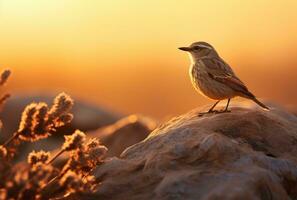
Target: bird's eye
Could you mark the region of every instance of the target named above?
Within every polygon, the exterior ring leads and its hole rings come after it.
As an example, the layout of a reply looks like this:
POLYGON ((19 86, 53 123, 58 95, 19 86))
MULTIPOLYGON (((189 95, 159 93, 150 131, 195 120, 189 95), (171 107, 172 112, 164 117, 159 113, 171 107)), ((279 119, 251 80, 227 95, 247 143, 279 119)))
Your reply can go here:
POLYGON ((195 50, 199 50, 202 49, 198 46, 195 46, 194 48, 195 50))

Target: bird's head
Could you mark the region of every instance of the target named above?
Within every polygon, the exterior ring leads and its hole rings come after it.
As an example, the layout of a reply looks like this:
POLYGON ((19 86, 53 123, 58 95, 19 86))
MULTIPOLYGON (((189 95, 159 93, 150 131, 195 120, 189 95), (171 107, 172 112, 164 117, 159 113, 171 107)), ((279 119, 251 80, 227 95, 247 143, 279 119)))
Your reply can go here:
POLYGON ((189 52, 189 53, 191 57, 194 61, 204 56, 218 56, 218 54, 214 48, 214 47, 209 44, 205 42, 200 42, 202 41, 193 43, 188 47, 181 47, 179 48, 180 50, 189 52))

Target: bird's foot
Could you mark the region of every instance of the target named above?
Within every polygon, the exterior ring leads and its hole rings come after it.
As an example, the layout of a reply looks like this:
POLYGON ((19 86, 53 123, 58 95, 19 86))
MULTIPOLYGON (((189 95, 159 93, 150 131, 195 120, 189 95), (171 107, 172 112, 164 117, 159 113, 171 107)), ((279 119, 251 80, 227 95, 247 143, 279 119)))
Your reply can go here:
POLYGON ((202 112, 198 113, 199 118, 200 117, 206 114, 215 114, 226 113, 231 112, 231 110, 227 110, 223 109, 225 110, 210 110, 206 112, 202 112))
POLYGON ((197 116, 200 117, 206 114, 208 114, 208 112, 199 112, 197 116))
POLYGON ((214 110, 210 110, 206 112, 202 112, 198 113, 198 115, 199 117, 204 115, 207 114, 217 113, 219 111, 214 110))
POLYGON ((230 110, 223 109, 225 110, 220 110, 216 112, 217 114, 220 113, 228 113, 232 111, 230 110))

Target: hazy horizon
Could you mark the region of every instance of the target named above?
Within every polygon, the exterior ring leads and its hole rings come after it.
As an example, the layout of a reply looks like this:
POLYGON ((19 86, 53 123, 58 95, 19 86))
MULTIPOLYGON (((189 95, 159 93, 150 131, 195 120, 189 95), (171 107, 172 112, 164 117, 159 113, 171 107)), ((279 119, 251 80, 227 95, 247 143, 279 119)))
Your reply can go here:
POLYGON ((63 91, 99 105, 105 105, 113 110, 125 113, 140 113, 158 118, 181 113, 213 101, 204 98, 193 89, 188 76, 189 58, 185 53, 178 50, 178 46, 184 46, 196 41, 206 41, 212 44, 223 58, 231 65, 236 73, 256 96, 285 105, 296 105, 297 67, 297 46, 296 1, 271 2, 267 0, 255 2, 221 1, 197 1, 191 0, 182 2, 162 1, 135 1, 131 0, 107 1, 84 1, 80 0, 68 1, 0 0, 1 43, 0 69, 9 68, 14 72, 6 87, 12 94, 20 92, 37 93, 49 91, 56 92, 63 91))

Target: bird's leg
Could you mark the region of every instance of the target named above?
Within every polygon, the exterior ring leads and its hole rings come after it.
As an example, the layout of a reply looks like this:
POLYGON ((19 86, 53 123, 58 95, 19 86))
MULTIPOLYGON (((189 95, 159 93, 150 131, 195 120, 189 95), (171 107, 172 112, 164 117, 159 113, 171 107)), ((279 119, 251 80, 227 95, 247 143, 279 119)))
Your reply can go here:
POLYGON ((227 104, 224 110, 223 110, 218 113, 230 112, 232 111, 228 110, 228 108, 231 98, 229 98, 227 102, 227 104))
POLYGON ((213 110, 215 107, 220 101, 219 99, 209 110, 208 113, 211 113, 215 111, 213 110))
POLYGON ((199 113, 199 116, 201 116, 205 114, 217 112, 217 111, 212 110, 216 107, 215 106, 220 102, 220 100, 216 102, 207 112, 203 112, 199 113))

